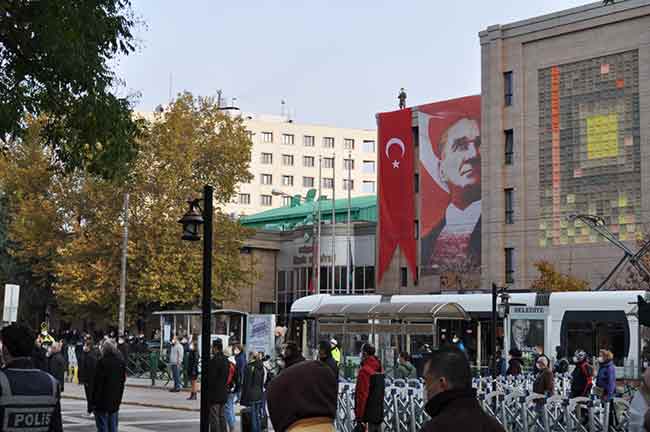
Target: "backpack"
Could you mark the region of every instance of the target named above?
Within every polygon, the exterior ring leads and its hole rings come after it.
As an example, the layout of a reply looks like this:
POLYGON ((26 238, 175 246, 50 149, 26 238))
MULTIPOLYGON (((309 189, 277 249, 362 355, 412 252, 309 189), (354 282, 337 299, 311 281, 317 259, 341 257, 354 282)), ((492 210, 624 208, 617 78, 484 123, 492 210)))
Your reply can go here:
POLYGON ((236 368, 234 364, 232 362, 228 361, 229 369, 228 373, 227 382, 226 384, 229 388, 232 384, 236 373, 236 368))
POLYGON ((593 385, 593 369, 591 365, 586 362, 584 362, 580 365, 580 369, 582 373, 586 380, 586 384, 587 392, 593 385))

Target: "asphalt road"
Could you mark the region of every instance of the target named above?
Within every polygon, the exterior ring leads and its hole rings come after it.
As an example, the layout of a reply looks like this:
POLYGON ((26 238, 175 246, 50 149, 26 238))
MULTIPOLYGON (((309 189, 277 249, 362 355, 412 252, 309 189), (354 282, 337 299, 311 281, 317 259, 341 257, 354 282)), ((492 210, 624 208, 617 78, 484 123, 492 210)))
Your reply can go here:
MULTIPOLYGON (((144 407, 132 405, 122 405, 119 415, 119 432, 125 432, 184 431, 193 432, 199 432, 199 413, 189 411, 144 407)), ((67 399, 62 399, 62 411, 64 431, 77 432, 96 432, 94 417, 86 416, 86 401, 67 399)))

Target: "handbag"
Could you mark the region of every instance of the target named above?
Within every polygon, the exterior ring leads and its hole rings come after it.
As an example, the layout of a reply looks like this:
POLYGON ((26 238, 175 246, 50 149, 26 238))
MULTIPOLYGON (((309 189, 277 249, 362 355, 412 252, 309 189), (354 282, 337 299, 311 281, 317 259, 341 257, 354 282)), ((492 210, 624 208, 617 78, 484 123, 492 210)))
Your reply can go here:
POLYGON ((594 394, 600 398, 604 395, 605 391, 602 387, 594 386, 593 389, 594 394))
POLYGON ((366 432, 366 429, 363 423, 357 422, 354 427, 352 431, 353 432, 366 432))

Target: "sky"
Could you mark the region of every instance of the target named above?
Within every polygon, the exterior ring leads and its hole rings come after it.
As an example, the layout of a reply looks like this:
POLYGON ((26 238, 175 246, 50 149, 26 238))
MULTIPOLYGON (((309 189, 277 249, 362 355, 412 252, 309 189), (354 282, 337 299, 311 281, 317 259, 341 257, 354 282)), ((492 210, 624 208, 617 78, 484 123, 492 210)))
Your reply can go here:
POLYGON ((453 1, 435 0, 257 0, 239 1, 207 0, 132 0, 135 13, 144 23, 137 26, 138 51, 116 62, 116 73, 125 83, 117 91, 122 95, 139 93, 136 110, 149 111, 169 100, 171 82, 172 96, 185 90, 200 95, 215 95, 219 88, 227 98, 236 97, 238 106, 245 112, 280 114, 282 99, 296 122, 323 124, 341 127, 375 128, 375 113, 397 109, 399 87, 406 87, 408 106, 480 93, 480 47, 478 32, 494 24, 503 24, 589 3, 584 0, 457 0, 453 1))

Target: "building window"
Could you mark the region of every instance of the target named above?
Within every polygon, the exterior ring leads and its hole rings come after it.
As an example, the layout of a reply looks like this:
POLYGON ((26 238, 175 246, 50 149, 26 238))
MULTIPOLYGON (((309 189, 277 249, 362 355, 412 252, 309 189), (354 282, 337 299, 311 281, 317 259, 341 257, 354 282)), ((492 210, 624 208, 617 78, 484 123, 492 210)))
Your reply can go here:
POLYGON ((261 156, 261 163, 267 165, 269 165, 273 163, 273 154, 271 153, 262 153, 261 156))
POLYGON ((292 175, 283 175, 282 178, 282 185, 285 186, 293 186, 293 182, 294 178, 292 175))
POLYGON ((334 168, 334 158, 323 158, 322 161, 322 168, 326 168, 326 169, 330 168, 334 168))
POLYGON ((315 140, 314 136, 306 135, 304 136, 303 137, 303 145, 307 147, 314 147, 315 145, 315 140))
POLYGON ((505 106, 512 106, 513 90, 513 75, 512 71, 508 71, 503 74, 504 78, 504 102, 505 106))
POLYGON ((505 165, 513 165, 514 139, 513 130, 509 129, 504 131, 504 155, 505 165))
POLYGON ((400 286, 404 288, 407 287, 408 277, 408 272, 406 267, 401 267, 400 270, 400 286))
POLYGON ((287 145, 294 145, 294 135, 292 134, 283 134, 282 137, 282 144, 287 145))
POLYGON ((414 236, 416 240, 419 239, 419 220, 415 220, 414 223, 414 232, 415 230, 414 236))
POLYGON ((514 210, 513 206, 514 196, 514 190, 511 188, 504 189, 505 207, 505 224, 514 224, 514 210))
POLYGON ((323 147, 326 148, 334 148, 335 144, 335 141, 334 137, 323 137, 323 147))
POLYGON ((290 207, 292 202, 292 197, 290 196, 283 196, 283 206, 286 207, 290 207))
POLYGON ((414 187, 415 193, 419 193, 419 174, 415 173, 417 174, 414 174, 414 187))
POLYGON ((272 185, 272 175, 270 174, 261 174, 261 184, 266 185, 272 185))
POLYGON ((375 182, 373 181, 363 181, 362 186, 362 192, 365 193, 375 193, 375 182))
POLYGON ((354 139, 345 138, 344 141, 344 149, 349 150, 353 150, 354 148, 354 139))
POLYGON ((515 283, 514 282, 514 248, 505 248, 504 253, 505 251, 505 282, 509 284, 515 283))
POLYGON ((326 189, 333 189, 334 185, 334 183, 333 178, 328 178, 324 177, 323 179, 322 177, 322 187, 326 189))
POLYGON ((303 187, 311 188, 314 187, 314 177, 303 177, 303 187))
POLYGON ((261 205, 264 206, 272 206, 272 195, 261 195, 261 205))
POLYGON ((282 162, 284 166, 293 166, 294 164, 294 157, 293 155, 283 154, 282 157, 282 162))
POLYGON ((273 133, 271 132, 262 132, 262 142, 269 143, 273 142, 273 133))
POLYGON ((314 167, 314 160, 315 160, 313 156, 303 156, 303 166, 306 167, 314 167))
POLYGON ((259 307, 260 314, 272 314, 276 313, 275 307, 275 303, 269 302, 260 302, 259 307))
POLYGON ((373 140, 364 140, 363 143, 362 148, 363 152, 372 153, 376 152, 375 151, 375 141, 373 140))
POLYGON ((248 139, 252 141, 254 134, 252 131, 246 131, 246 132, 248 139))
POLYGON ((363 166, 362 171, 365 173, 375 173, 375 161, 368 160, 364 160, 363 162, 363 166))
POLYGON ((346 190, 354 190, 354 180, 343 179, 343 189, 346 190))
POLYGON ((240 193, 239 196, 239 201, 238 199, 239 204, 250 204, 250 194, 246 193, 240 193))
POLYGON ((354 170, 354 160, 352 159, 344 159, 343 164, 344 170, 354 170))

